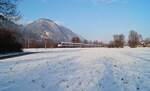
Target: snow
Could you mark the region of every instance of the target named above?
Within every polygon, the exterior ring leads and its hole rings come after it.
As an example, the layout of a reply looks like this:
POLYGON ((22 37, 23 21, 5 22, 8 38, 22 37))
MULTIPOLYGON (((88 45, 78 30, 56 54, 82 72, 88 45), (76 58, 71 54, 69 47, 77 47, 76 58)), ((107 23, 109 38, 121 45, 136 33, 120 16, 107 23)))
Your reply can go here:
POLYGON ((150 48, 140 48, 132 49, 128 48, 120 49, 111 48, 113 49, 103 48, 77 48, 73 49, 67 48, 60 48, 56 49, 25 49, 24 52, 37 52, 37 53, 1 60, 0 61, 0 91, 150 91, 150 48))

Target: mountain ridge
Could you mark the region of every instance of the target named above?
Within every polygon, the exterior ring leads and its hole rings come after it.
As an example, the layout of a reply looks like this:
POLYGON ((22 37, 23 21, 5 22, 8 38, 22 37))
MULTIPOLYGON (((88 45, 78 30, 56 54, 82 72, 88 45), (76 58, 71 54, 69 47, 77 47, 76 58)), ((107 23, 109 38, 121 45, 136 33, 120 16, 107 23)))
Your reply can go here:
POLYGON ((63 42, 61 41, 66 42, 70 42, 73 37, 78 37, 82 40, 83 40, 85 39, 81 36, 73 32, 73 31, 66 27, 62 25, 60 25, 56 23, 52 20, 44 18, 40 18, 36 20, 31 23, 27 24, 24 29, 25 34, 27 34, 27 37, 31 38, 29 39, 33 39, 40 40, 41 39, 41 35, 45 32, 48 32, 49 34, 48 38, 54 41, 59 42, 63 42))

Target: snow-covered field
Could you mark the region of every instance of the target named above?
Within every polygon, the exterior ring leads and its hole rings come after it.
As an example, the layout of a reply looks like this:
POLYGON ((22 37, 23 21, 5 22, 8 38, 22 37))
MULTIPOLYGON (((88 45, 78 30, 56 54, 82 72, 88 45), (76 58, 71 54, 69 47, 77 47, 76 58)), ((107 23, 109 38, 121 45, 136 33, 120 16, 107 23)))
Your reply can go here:
POLYGON ((37 52, 41 53, 37 53, 3 60, 0 60, 0 91, 150 91, 150 48, 142 48, 132 49, 128 48, 120 49, 95 48, 86 48, 84 49, 80 48, 75 49, 30 49, 24 51, 37 52))

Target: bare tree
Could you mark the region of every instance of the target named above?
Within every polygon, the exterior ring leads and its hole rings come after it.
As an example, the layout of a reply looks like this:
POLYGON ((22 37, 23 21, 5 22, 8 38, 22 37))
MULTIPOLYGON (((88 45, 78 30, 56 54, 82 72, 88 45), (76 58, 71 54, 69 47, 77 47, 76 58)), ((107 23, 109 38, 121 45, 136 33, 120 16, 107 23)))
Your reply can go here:
POLYGON ((114 40, 113 43, 114 41, 114 47, 120 48, 119 47, 123 48, 124 46, 125 40, 125 36, 122 34, 117 34, 113 36, 114 40))
POLYGON ((0 0, 0 17, 1 23, 3 21, 7 21, 5 20, 10 21, 15 21, 19 19, 20 17, 20 15, 18 11, 17 10, 17 4, 18 0, 0 0))
POLYGON ((72 40, 73 43, 80 43, 81 41, 79 37, 73 37, 72 40))
POLYGON ((19 30, 18 25, 13 22, 17 20, 18 20, 20 16, 17 10, 17 1, 19 0, 0 0, 0 50, 5 52, 9 51, 7 52, 14 51, 21 51, 22 46, 21 42, 22 40, 22 36, 20 31, 19 30))
POLYGON ((22 45, 18 40, 16 35, 18 35, 18 33, 14 31, 11 31, 7 28, 0 28, 0 51, 5 52, 21 51, 22 51, 21 47, 22 49, 22 45))
POLYGON ((83 43, 88 44, 88 40, 85 39, 83 42, 83 43))
POLYGON ((146 38, 144 41, 144 46, 146 47, 150 47, 150 38, 146 38))
POLYGON ((132 48, 134 48, 138 46, 140 42, 140 36, 136 31, 132 30, 131 30, 128 37, 128 45, 132 48))
POLYGON ((114 41, 108 41, 110 42, 106 45, 105 46, 109 47, 107 48, 111 48, 115 47, 115 45, 114 41))
POLYGON ((99 41, 98 40, 94 40, 93 43, 93 44, 98 45, 99 43, 99 41))

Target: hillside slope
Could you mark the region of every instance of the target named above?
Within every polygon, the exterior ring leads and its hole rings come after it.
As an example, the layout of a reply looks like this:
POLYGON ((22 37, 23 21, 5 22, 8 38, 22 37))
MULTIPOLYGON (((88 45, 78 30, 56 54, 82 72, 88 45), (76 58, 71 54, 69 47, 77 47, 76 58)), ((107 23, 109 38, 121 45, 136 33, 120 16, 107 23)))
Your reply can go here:
POLYGON ((51 39, 51 40, 59 42, 63 41, 67 42, 72 40, 71 39, 74 37, 78 37, 76 36, 80 37, 81 41, 82 40, 84 39, 78 35, 77 34, 73 32, 69 29, 61 25, 56 24, 54 21, 47 19, 41 18, 31 23, 26 26, 25 27, 25 34, 27 34, 26 36, 30 38, 31 39, 41 40, 41 37, 44 32, 48 32, 49 34, 49 39, 51 39))

